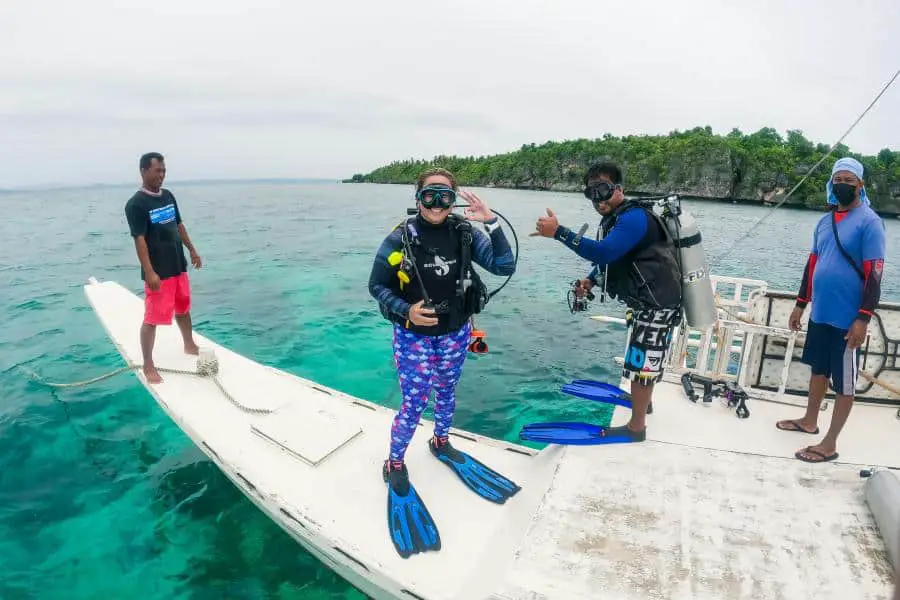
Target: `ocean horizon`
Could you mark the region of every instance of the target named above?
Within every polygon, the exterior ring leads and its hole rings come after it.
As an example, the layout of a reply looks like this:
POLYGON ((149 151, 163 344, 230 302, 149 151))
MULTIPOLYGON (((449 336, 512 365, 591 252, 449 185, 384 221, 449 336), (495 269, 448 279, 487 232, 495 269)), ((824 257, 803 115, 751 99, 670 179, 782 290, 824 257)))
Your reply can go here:
MULTIPOLYGON (((273 177, 261 177, 257 178, 224 178, 166 179, 163 186, 169 189, 174 189, 180 186, 215 185, 264 184, 277 184, 292 185, 341 183, 342 178, 307 177, 301 178, 273 177)), ((26 186, 1 187, 0 193, 6 194, 36 192, 118 188, 139 187, 141 182, 136 178, 134 182, 63 183, 49 183, 26 186)))

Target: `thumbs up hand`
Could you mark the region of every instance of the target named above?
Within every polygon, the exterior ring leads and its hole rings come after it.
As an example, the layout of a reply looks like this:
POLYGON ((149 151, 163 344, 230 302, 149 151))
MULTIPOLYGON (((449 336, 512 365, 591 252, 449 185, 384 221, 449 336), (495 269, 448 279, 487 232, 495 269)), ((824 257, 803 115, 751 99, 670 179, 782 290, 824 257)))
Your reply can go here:
POLYGON ((559 226, 558 220, 550 208, 546 209, 547 216, 542 216, 538 218, 535 229, 537 230, 528 236, 541 236, 551 238, 554 236, 559 226))

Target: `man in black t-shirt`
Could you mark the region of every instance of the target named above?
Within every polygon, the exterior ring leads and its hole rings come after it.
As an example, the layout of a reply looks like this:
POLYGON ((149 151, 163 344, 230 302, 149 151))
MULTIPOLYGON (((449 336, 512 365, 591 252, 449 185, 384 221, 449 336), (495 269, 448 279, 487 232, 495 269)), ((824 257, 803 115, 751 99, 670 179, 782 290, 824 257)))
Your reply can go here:
POLYGON ((141 267, 141 277, 145 284, 145 314, 140 334, 144 374, 150 384, 161 383, 162 379, 153 361, 152 353, 157 325, 170 325, 174 316, 182 334, 185 353, 197 355, 199 350, 192 337, 192 324, 189 310, 191 297, 184 248, 188 248, 193 266, 201 269, 202 262, 193 245, 182 222, 180 211, 171 191, 161 188, 165 175, 164 157, 158 153, 146 153, 140 159, 142 186, 125 204, 125 213, 141 267))

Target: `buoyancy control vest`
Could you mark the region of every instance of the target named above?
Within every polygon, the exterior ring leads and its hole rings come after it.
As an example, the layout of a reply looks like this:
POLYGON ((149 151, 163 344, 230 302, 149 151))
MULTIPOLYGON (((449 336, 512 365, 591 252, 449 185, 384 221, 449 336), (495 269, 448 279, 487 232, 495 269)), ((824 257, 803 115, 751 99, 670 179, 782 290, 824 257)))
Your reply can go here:
POLYGON ((397 323, 414 332, 426 335, 441 335, 460 329, 473 314, 479 314, 490 298, 487 288, 473 267, 472 260, 473 233, 471 223, 459 215, 451 213, 443 223, 435 225, 417 215, 401 222, 401 249, 391 255, 388 262, 397 268, 397 277, 392 278, 392 291, 412 305, 424 299, 435 311, 438 324, 434 326, 420 326, 399 315, 389 313, 381 306, 381 312, 388 320, 397 323))
POLYGON ((681 277, 675 244, 665 224, 657 214, 634 201, 624 201, 612 214, 601 221, 601 228, 604 238, 615 224, 621 214, 628 210, 641 210, 649 217, 648 234, 637 245, 618 260, 608 265, 606 269, 605 286, 606 293, 632 308, 641 309, 679 306, 682 300, 681 277), (651 233, 656 228, 656 236, 651 233))

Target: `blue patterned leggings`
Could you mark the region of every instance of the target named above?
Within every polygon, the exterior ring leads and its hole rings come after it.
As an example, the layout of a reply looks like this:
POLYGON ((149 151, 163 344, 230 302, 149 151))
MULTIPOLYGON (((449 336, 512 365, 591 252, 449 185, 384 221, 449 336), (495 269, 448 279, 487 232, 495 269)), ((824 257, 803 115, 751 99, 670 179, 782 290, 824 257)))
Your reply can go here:
POLYGON ((402 461, 433 389, 435 393, 434 434, 438 437, 446 437, 451 426, 455 408, 455 391, 467 354, 471 327, 468 321, 461 329, 441 336, 427 336, 414 333, 394 324, 393 343, 394 361, 397 369, 402 397, 401 407, 394 419, 391 431, 390 461, 402 461))

